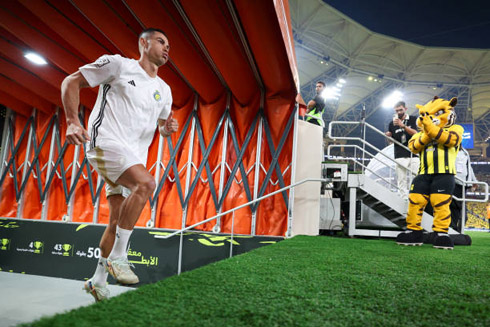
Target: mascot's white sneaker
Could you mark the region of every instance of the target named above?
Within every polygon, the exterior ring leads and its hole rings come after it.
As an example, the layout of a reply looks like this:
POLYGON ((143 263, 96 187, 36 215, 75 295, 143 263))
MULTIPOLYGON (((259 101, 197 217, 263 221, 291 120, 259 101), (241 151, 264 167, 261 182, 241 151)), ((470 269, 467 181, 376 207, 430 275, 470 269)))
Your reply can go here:
POLYGON ((454 243, 447 233, 438 233, 434 241, 433 246, 435 248, 451 250, 455 249, 454 248, 454 243))
POLYGON ((130 263, 126 257, 122 258, 112 259, 108 258, 106 262, 106 269, 120 284, 130 285, 139 283, 139 279, 135 273, 131 270, 130 266, 134 266, 130 263))

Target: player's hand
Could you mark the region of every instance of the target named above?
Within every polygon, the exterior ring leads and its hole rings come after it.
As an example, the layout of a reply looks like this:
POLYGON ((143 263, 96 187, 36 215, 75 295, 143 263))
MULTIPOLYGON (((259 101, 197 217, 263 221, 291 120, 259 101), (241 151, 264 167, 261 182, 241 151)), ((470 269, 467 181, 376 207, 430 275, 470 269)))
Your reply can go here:
POLYGON ((69 144, 79 145, 85 142, 90 140, 90 138, 87 131, 78 123, 72 123, 68 125, 66 132, 66 139, 69 144))
POLYGON ((177 120, 173 118, 173 111, 171 111, 165 123, 165 131, 169 134, 171 134, 178 131, 178 129, 179 125, 177 120))

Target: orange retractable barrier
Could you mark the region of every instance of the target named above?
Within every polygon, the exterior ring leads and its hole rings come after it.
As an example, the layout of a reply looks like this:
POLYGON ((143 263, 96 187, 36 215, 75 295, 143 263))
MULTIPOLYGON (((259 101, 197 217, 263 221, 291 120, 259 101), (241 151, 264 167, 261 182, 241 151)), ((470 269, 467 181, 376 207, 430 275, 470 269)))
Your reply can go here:
MULTIPOLYGON (((86 43, 74 43, 66 47, 72 51, 69 56, 55 46, 47 50, 55 64, 69 74, 85 60, 92 61, 105 50, 117 52, 124 56, 134 57, 138 55, 134 32, 138 24, 160 28, 166 32, 171 46, 171 61, 160 69, 159 74, 172 88, 174 117, 179 121, 180 130, 164 141, 161 165, 158 161, 159 136, 156 132, 148 154, 147 167, 153 175, 160 168, 160 177, 167 176, 155 203, 154 227, 180 229, 184 218, 186 227, 247 202, 256 192, 259 197, 291 183, 293 131, 291 120, 295 112, 295 96, 299 87, 287 1, 211 0, 193 1, 151 0, 145 1, 127 0, 124 6, 92 0, 75 0, 70 3, 57 3, 50 6, 41 3, 35 4, 36 13, 30 13, 35 24, 54 40, 64 34, 63 27, 70 28, 75 24, 92 31, 91 21, 97 25, 93 40, 77 32, 86 43), (185 123, 195 118, 195 134, 191 135, 192 124, 182 136, 185 123), (172 154, 169 148, 175 148, 180 137, 181 143, 175 153, 175 161, 170 165, 172 154), (264 119, 262 125, 257 123, 258 115, 264 119), (225 123, 230 130, 225 139, 225 123), (56 21, 60 11, 66 15, 56 21), (238 168, 232 177, 231 172, 233 167, 238 168), (220 198, 220 189, 227 192, 220 198), (139 18, 134 20, 128 10, 139 18), (233 180, 225 191, 224 185, 233 180), (256 153, 260 142, 261 153, 256 153), (232 140, 235 136, 238 150, 232 140), (127 24, 122 23, 121 17, 127 20, 127 24), (196 172, 201 165, 201 174, 196 172)), ((247 207, 221 218, 221 231, 245 234, 284 235, 287 228, 287 193, 267 198, 257 206, 247 207), (255 228, 252 232, 253 215, 256 219, 255 228)), ((16 97, 9 96, 10 90, 17 87, 7 80, 8 85, 0 87, 0 102, 18 113, 15 120, 14 142, 18 144, 21 131, 27 122, 27 107, 40 106, 35 123, 38 143, 47 130, 53 104, 61 104, 55 87, 36 79, 30 83, 43 89, 28 90, 35 95, 34 100, 23 102, 17 99, 22 92, 16 92, 16 97)), ((97 174, 84 166, 82 175, 74 186, 73 222, 92 222, 94 218, 94 199, 89 187, 89 178, 97 192, 97 174)), ((45 185, 47 175, 45 170, 39 175, 30 175, 24 194, 23 217, 40 219, 42 210, 37 178, 45 185)), ((69 210, 62 180, 56 174, 49 189, 48 220, 61 220, 69 210)), ((18 213, 12 177, 7 176, 1 188, 0 216, 13 217, 18 213)), ((28 44, 46 47, 51 41, 44 36, 34 39, 12 15, 3 13, 7 25, 16 27, 8 30, 28 44)), ((73 163, 81 165, 85 154, 82 147, 78 158, 74 158, 75 146, 68 146, 62 156, 65 172, 56 167, 58 174, 64 176, 69 193, 71 185, 73 163)), ((98 218, 99 223, 108 223, 108 209, 105 190, 101 191, 98 218)), ((39 154, 39 166, 44 167, 49 161, 50 134, 39 154)), ((145 227, 152 214, 149 201, 136 225, 145 227)), ((17 167, 24 163, 27 141, 25 137, 15 158, 17 167)), ((81 99, 83 104, 93 104, 95 91, 83 90, 81 99)), ((66 127, 64 115, 60 113, 60 143, 64 144, 66 127)), ((203 230, 212 230, 215 221, 198 227, 203 230)), ((20 10, 27 1, 21 0, 11 10, 20 10)), ((9 73, 16 74, 17 68, 5 62, 9 73)), ((20 170, 16 175, 20 183, 23 174, 20 170)), ((53 160, 57 160, 60 154, 56 149, 53 160)), ((90 112, 87 108, 85 115, 85 124, 90 112)))

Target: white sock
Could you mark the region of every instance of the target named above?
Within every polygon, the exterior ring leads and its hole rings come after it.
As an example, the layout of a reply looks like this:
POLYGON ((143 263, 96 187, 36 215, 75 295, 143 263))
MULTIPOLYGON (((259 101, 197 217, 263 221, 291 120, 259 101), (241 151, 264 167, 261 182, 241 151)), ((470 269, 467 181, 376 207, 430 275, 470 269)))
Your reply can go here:
POLYGON ((114 245, 112 250, 109 256, 109 259, 115 259, 120 258, 127 257, 127 248, 128 242, 132 232, 132 230, 129 230, 123 229, 118 226, 117 225, 116 232, 116 236, 114 245))
POLYGON ((108 272, 106 271, 105 264, 107 260, 106 258, 100 257, 98 262, 97 267, 93 276, 92 279, 93 284, 100 287, 106 285, 107 281, 108 272))

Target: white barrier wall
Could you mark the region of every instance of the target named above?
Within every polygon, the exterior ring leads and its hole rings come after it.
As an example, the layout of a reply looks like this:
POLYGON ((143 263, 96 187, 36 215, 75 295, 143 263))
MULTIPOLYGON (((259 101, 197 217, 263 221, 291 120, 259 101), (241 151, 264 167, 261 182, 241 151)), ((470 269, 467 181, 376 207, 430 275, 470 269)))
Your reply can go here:
MULTIPOLYGON (((306 178, 321 178, 321 165, 323 158, 323 128, 305 121, 298 120, 297 148, 295 177, 294 183, 306 178)), ((292 226, 292 236, 297 235, 319 235, 320 199, 320 190, 321 186, 319 182, 312 182, 303 184, 296 187, 294 193, 293 219, 292 226)))

